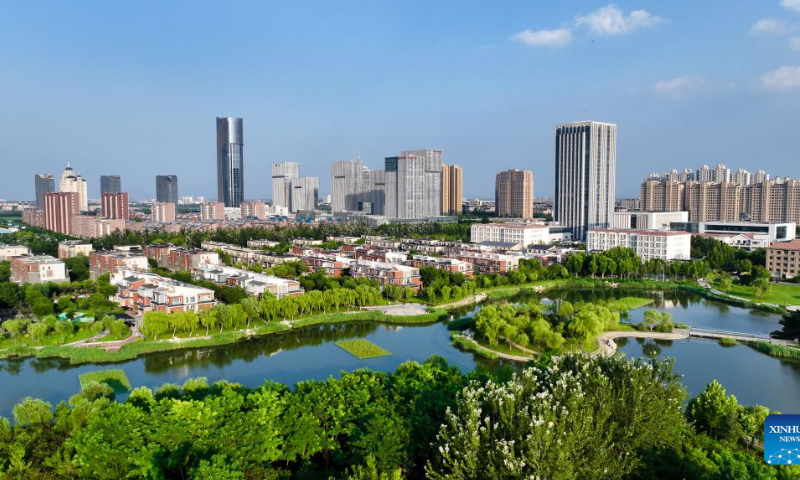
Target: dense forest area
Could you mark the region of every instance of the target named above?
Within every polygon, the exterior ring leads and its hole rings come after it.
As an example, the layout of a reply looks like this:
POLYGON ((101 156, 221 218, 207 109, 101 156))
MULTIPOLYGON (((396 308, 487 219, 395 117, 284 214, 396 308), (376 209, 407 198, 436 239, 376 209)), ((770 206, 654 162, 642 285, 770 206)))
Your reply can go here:
POLYGON ((669 362, 632 362, 623 359, 570 355, 557 359, 541 357, 536 364, 519 371, 504 369, 495 374, 477 370, 465 375, 435 356, 424 364, 406 363, 390 374, 361 370, 324 381, 304 381, 292 389, 271 382, 253 390, 224 381, 210 385, 203 379, 191 379, 182 385, 166 384, 154 391, 144 387, 135 388, 125 401, 115 401, 113 389, 103 383, 88 383, 82 392, 55 407, 38 399, 26 399, 14 407, 14 424, 0 420, 0 478, 33 479, 309 479, 389 480, 408 479, 682 479, 796 478, 799 466, 767 467, 754 448, 763 433, 760 429, 769 410, 763 407, 744 408, 715 381, 700 396, 686 403, 686 393, 669 362))

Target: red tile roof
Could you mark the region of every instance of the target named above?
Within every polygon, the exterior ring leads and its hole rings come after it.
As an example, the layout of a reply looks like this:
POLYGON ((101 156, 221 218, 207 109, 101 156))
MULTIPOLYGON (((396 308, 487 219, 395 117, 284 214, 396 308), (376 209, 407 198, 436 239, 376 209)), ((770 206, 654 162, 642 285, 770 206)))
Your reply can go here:
POLYGON ((800 239, 796 238, 792 240, 787 242, 780 242, 772 243, 768 248, 771 250, 791 250, 800 251, 800 239))

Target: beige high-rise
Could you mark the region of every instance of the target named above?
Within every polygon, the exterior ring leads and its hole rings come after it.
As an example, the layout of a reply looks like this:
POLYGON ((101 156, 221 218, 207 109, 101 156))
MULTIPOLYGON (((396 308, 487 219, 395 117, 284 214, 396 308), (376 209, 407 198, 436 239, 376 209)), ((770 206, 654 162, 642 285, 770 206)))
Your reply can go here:
POLYGON ((463 169, 458 165, 450 165, 442 164, 442 214, 448 216, 458 215, 462 212, 463 190, 463 169))
POLYGON ((512 217, 533 218, 533 192, 534 188, 533 173, 527 170, 521 170, 513 169, 498 173, 496 177, 496 188, 495 192, 496 210, 496 214, 501 217, 508 216, 512 217))

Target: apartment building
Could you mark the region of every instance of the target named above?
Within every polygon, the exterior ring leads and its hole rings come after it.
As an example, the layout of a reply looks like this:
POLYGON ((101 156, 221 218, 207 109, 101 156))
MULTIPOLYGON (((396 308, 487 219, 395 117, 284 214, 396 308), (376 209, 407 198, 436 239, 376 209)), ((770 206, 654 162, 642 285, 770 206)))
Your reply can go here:
POLYGON ((501 172, 496 175, 495 194, 495 203, 497 216, 502 217, 511 216, 509 217, 533 218, 533 195, 534 191, 533 180, 533 172, 526 170, 518 170, 514 169, 501 172))
POLYGON ((792 279, 800 275, 800 239, 793 239, 790 241, 773 243, 767 249, 767 254, 766 267, 774 278, 785 280, 792 279))
POLYGON ((615 229, 595 229, 589 231, 587 237, 586 250, 590 252, 606 251, 616 247, 630 248, 644 261, 657 258, 663 260, 690 260, 691 236, 690 232, 643 230, 615 229))
POLYGON ((263 219, 267 217, 267 208, 265 202, 261 201, 243 201, 240 206, 241 210, 241 215, 243 219, 253 218, 258 219, 263 219))
POLYGON ((22 284, 27 283, 32 284, 36 284, 48 282, 59 283, 69 281, 65 263, 60 260, 48 255, 40 255, 36 256, 18 256, 10 258, 11 276, 11 281, 17 283, 22 284))
MULTIPOLYGON (((45 221, 44 210, 37 208, 31 207, 27 207, 22 210, 22 221, 26 224, 34 227, 45 228, 45 221)), ((44 204, 44 193, 43 195, 42 201, 44 204)))
POLYGON ((152 206, 151 214, 153 222, 162 223, 169 223, 175 221, 176 211, 176 204, 173 202, 154 202, 152 206))
POLYGON ((92 244, 77 240, 61 241, 58 246, 58 258, 61 259, 71 258, 79 256, 86 256, 88 257, 93 250, 92 244))
POLYGON ((163 311, 169 313, 188 311, 200 312, 211 309, 216 303, 213 290, 207 289, 149 273, 132 270, 121 269, 111 275, 111 283, 117 287, 117 292, 112 299, 122 307, 131 309, 135 312, 144 312, 152 310, 163 311))
POLYGON ((109 219, 95 216, 83 215, 77 215, 72 218, 71 235, 83 238, 97 238, 111 234, 116 231, 124 231, 126 228, 125 220, 119 219, 109 219))
POLYGON ((274 255, 261 250, 218 242, 207 241, 201 243, 201 249, 209 251, 229 255, 233 263, 248 265, 258 264, 264 267, 270 267, 295 259, 289 256, 284 256, 274 255))
POLYGON ((476 223, 471 226, 470 233, 470 241, 474 243, 489 242, 493 242, 512 243, 527 246, 535 244, 546 244, 550 243, 549 227, 545 225, 512 224, 508 223, 494 224, 484 224, 476 223))
POLYGON ((350 267, 353 260, 349 258, 335 254, 328 253, 310 249, 303 249, 299 247, 293 247, 290 252, 296 259, 305 263, 311 271, 321 271, 329 276, 338 277, 342 276, 344 269, 350 267))
POLYGON ((371 280, 376 280, 382 287, 386 285, 393 285, 404 288, 411 288, 417 293, 422 285, 419 269, 415 267, 392 263, 379 262, 364 260, 358 260, 350 265, 350 275, 355 278, 367 278, 371 280))
POLYGON ((225 204, 222 202, 204 202, 200 204, 201 221, 225 220, 225 204))
POLYGON ((298 281, 248 271, 219 264, 202 264, 192 269, 193 277, 210 281, 220 285, 236 286, 242 288, 250 295, 261 297, 266 291, 277 298, 282 298, 286 296, 295 296, 303 294, 304 290, 298 281))
POLYGON ((147 259, 143 254, 141 248, 137 246, 135 247, 123 247, 108 251, 94 251, 89 254, 90 279, 95 280, 104 274, 114 274, 120 269, 146 272, 149 267, 147 259))
POLYGON ((129 211, 129 202, 128 193, 122 192, 115 193, 101 193, 101 216, 105 218, 126 220, 130 218, 129 211))

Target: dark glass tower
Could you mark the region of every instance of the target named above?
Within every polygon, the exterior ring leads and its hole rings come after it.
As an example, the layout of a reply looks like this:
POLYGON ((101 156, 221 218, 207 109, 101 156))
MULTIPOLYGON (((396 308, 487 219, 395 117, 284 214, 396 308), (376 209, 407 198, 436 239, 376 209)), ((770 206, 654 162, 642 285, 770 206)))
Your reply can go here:
POLYGON ((101 193, 121 193, 121 179, 119 175, 104 175, 100 177, 100 183, 101 193))
POLYGON ((242 118, 226 117, 216 117, 217 139, 217 155, 218 201, 223 202, 226 207, 239 207, 244 197, 243 150, 243 122, 242 118))
POLYGON ((158 202, 174 203, 177 211, 178 197, 178 179, 176 175, 160 175, 156 177, 156 197, 158 202))
POLYGON ((38 209, 44 209, 44 194, 55 192, 54 176, 51 174, 35 174, 35 184, 36 204, 38 209))

